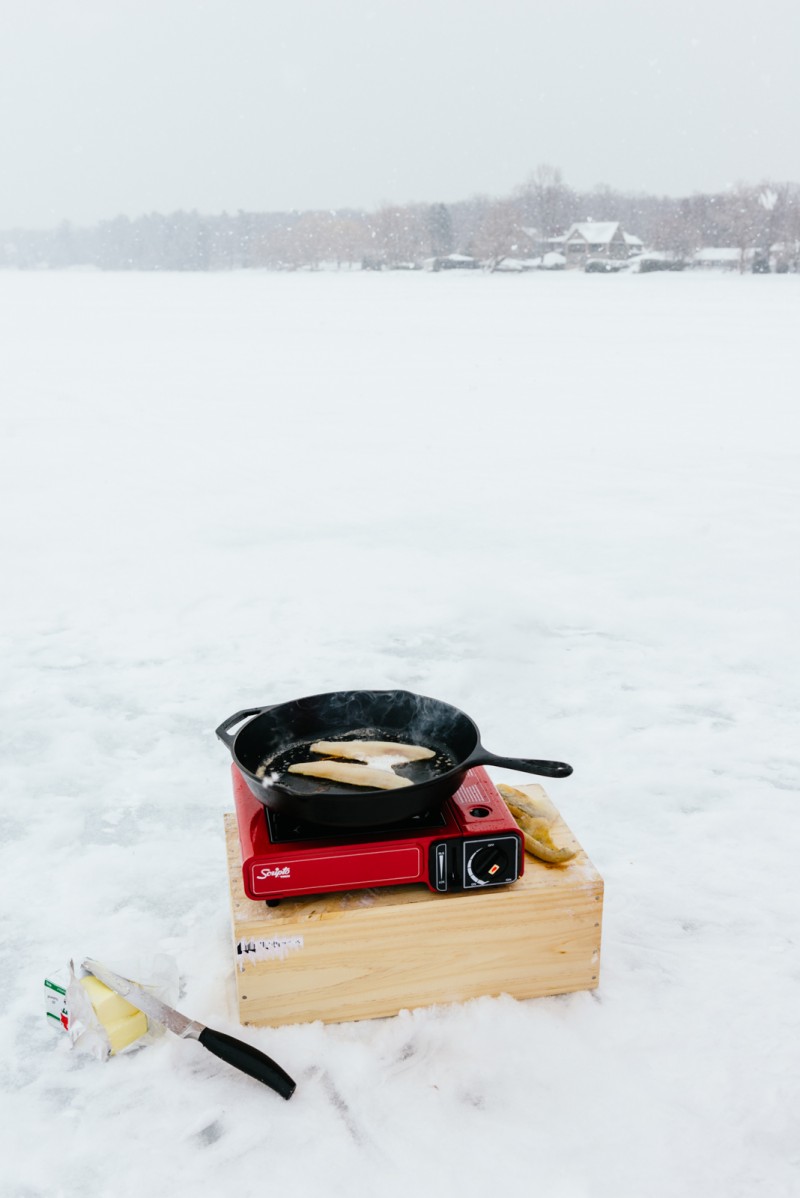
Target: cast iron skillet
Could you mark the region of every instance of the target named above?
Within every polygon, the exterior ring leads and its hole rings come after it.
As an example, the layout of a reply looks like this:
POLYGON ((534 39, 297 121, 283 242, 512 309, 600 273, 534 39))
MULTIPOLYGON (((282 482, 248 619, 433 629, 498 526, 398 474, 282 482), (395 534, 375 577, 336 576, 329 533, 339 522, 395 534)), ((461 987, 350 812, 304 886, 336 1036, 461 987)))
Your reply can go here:
POLYGON ((572 774, 572 767, 566 763, 495 756, 481 745, 479 729, 467 714, 441 701, 400 690, 377 691, 355 690, 315 695, 276 705, 242 710, 227 718, 216 730, 216 735, 225 743, 254 796, 265 806, 317 824, 347 827, 374 827, 392 824, 430 809, 457 790, 470 767, 487 764, 560 779, 572 774), (423 745, 436 751, 436 760, 399 768, 397 772, 415 779, 411 786, 390 790, 364 790, 271 769, 271 762, 315 759, 315 754, 301 749, 315 740, 349 739, 393 740, 423 745), (247 720, 237 733, 227 731, 247 720))

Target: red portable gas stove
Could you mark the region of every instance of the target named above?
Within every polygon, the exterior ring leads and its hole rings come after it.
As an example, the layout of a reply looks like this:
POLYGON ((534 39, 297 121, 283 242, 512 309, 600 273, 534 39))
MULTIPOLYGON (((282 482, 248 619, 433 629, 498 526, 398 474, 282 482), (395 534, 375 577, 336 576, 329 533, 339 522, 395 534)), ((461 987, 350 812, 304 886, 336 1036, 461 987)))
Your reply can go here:
POLYGON ((524 866, 523 835, 482 766, 469 770, 459 790, 432 810, 387 827, 345 830, 304 823, 295 816, 266 807, 253 795, 235 764, 232 770, 239 838, 242 852, 244 890, 249 898, 273 903, 285 897, 421 882, 435 892, 474 890, 513 883, 522 875, 524 866))

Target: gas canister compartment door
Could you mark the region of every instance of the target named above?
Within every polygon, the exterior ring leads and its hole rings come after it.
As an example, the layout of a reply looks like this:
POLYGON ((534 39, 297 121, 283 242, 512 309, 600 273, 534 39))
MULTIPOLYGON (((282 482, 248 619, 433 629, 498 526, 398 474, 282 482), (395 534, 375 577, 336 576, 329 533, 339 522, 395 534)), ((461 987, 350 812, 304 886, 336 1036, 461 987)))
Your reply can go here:
POLYGON ((503 835, 489 838, 470 838, 462 842, 462 884, 464 889, 474 889, 488 886, 509 884, 517 880, 520 875, 519 862, 520 858, 519 841, 515 835, 503 835))

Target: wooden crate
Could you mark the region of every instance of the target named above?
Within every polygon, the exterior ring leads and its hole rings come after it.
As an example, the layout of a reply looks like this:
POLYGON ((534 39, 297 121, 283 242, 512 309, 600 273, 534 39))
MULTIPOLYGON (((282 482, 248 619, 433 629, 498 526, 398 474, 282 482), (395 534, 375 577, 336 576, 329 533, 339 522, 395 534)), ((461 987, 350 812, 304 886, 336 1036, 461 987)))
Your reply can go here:
MULTIPOLYGON (((580 849, 576 857, 562 867, 547 865, 526 854, 524 876, 512 886, 477 892, 434 894, 421 884, 285 899, 276 908, 248 899, 243 892, 239 841, 235 815, 227 814, 225 824, 232 909, 235 974, 241 1023, 273 1026, 319 1020, 331 1022, 391 1016, 400 1010, 506 993, 521 999, 594 988, 598 985, 603 893, 603 880, 559 816, 553 828, 554 839, 580 849)), ((521 787, 536 799, 548 801, 541 785, 521 787)))

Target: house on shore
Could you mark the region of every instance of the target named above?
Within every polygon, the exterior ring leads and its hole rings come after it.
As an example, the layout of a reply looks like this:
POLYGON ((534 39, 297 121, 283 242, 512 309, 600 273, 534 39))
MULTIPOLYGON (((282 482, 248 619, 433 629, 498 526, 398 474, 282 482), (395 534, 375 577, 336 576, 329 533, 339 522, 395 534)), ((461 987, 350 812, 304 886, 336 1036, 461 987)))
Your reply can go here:
POLYGON ((450 270, 479 269, 481 264, 477 259, 471 256, 457 253, 452 253, 445 256, 432 257, 424 260, 422 265, 425 270, 437 272, 443 270, 450 270))
POLYGON ((621 261, 643 249, 643 244, 639 238, 625 232, 620 222, 587 221, 574 223, 565 234, 560 248, 566 259, 567 268, 584 268, 588 259, 614 260, 621 261))
POLYGON ((706 270, 739 271, 743 269, 745 260, 742 249, 737 247, 704 247, 695 252, 690 263, 694 268, 706 270))

